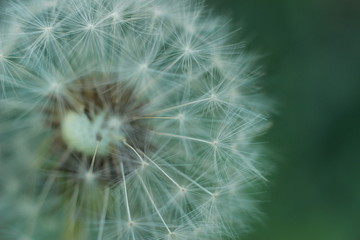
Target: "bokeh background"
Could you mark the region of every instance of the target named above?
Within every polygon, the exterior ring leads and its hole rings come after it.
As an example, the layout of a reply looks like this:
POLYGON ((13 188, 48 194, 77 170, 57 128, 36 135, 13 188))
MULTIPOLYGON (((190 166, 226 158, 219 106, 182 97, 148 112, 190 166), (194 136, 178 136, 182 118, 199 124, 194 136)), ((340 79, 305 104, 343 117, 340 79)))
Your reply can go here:
POLYGON ((274 125, 265 138, 267 145, 276 155, 276 170, 269 179, 268 191, 262 205, 262 210, 266 216, 263 223, 256 224, 253 232, 245 239, 250 240, 360 240, 360 1, 356 0, 217 0, 207 0, 207 4, 215 7, 215 11, 231 16, 234 25, 241 25, 242 29, 239 34, 247 37, 249 50, 266 54, 260 61, 266 74, 262 80, 266 95, 277 102, 277 113, 272 116, 274 125))

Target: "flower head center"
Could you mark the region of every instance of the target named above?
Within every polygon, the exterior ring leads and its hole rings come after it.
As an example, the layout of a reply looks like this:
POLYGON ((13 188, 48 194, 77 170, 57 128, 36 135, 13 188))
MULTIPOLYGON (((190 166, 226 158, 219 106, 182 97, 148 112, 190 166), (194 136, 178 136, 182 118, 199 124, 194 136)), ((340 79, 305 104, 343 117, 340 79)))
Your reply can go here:
POLYGON ((71 111, 66 113, 62 121, 61 129, 64 142, 71 148, 86 155, 90 155, 94 153, 94 149, 98 147, 97 153, 100 155, 107 155, 109 152, 109 148, 112 143, 114 143, 115 139, 113 135, 121 136, 120 123, 116 122, 116 118, 112 117, 108 122, 104 113, 93 116, 93 119, 89 119, 89 117, 84 113, 78 113, 71 111), (118 125, 114 133, 113 126, 118 125))

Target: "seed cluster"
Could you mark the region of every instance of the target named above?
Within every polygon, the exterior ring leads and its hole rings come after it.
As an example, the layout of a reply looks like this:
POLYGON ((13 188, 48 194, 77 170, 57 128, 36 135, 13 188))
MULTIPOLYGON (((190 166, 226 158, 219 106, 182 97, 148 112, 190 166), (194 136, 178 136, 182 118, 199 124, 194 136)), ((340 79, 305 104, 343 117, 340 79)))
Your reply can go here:
POLYGON ((149 240, 172 239, 187 240, 236 239, 249 229, 249 223, 258 216, 254 195, 268 168, 262 148, 255 140, 269 125, 264 113, 267 105, 259 95, 254 83, 259 74, 258 68, 254 68, 254 56, 244 53, 243 44, 233 44, 227 20, 209 14, 201 1, 183 0, 31 0, 7 2, 0 11, 0 46, 0 165, 0 238, 4 239, 149 240))
MULTIPOLYGON (((101 173, 100 179, 107 179, 111 183, 115 178, 118 182, 122 177, 120 173, 120 163, 123 164, 126 175, 134 171, 139 164, 139 159, 133 156, 129 156, 128 151, 122 151, 125 142, 129 139, 135 148, 143 152, 145 148, 145 135, 149 130, 147 126, 139 121, 139 117, 145 104, 135 99, 131 90, 118 84, 109 84, 102 86, 96 86, 96 82, 106 81, 117 76, 100 73, 93 73, 77 80, 71 85, 72 89, 67 90, 71 97, 72 102, 66 103, 66 99, 61 99, 65 107, 49 109, 45 117, 49 122, 48 123, 54 132, 62 131, 60 134, 54 134, 53 145, 57 146, 52 154, 59 155, 66 153, 67 157, 62 161, 60 165, 56 164, 58 170, 72 171, 75 159, 80 159, 89 165, 93 164, 94 171, 101 173), (96 161, 92 163, 95 154, 96 161)), ((56 105, 59 100, 54 99, 56 105)))

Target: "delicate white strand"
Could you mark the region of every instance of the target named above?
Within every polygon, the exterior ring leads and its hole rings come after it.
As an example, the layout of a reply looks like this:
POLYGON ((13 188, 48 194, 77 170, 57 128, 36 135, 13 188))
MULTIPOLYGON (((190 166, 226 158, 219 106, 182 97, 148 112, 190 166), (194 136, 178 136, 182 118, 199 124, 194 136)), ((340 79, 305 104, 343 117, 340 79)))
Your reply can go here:
POLYGON ((103 238, 103 234, 105 222, 106 213, 107 211, 109 198, 110 188, 108 187, 105 188, 103 203, 103 206, 100 220, 99 225, 100 226, 98 234, 97 240, 102 240, 103 238))
POLYGON ((180 108, 190 105, 199 103, 210 100, 210 98, 205 98, 203 99, 196 100, 189 102, 185 103, 175 106, 174 106, 167 108, 159 110, 155 112, 149 113, 148 116, 150 116, 160 113, 169 111, 180 108))
POLYGON ((154 131, 150 131, 150 132, 160 136, 166 136, 170 137, 183 139, 195 141, 205 143, 212 145, 214 145, 214 142, 212 142, 205 140, 197 138, 192 137, 184 136, 173 134, 161 132, 154 131))
POLYGON ((129 222, 133 222, 132 221, 130 210, 128 198, 127 188, 126 184, 126 179, 124 171, 123 163, 121 162, 120 164, 122 177, 124 189, 125 198, 126 208, 128 219, 129 222))
POLYGON ((139 173, 137 171, 137 175, 140 180, 141 183, 146 193, 157 214, 164 225, 166 229, 169 232, 167 233, 171 233, 171 232, 168 226, 162 216, 154 201, 143 180, 139 173))
POLYGON ((158 169, 172 182, 180 189, 183 188, 173 179, 157 164, 146 155, 143 153, 142 153, 145 157, 147 159, 158 169))

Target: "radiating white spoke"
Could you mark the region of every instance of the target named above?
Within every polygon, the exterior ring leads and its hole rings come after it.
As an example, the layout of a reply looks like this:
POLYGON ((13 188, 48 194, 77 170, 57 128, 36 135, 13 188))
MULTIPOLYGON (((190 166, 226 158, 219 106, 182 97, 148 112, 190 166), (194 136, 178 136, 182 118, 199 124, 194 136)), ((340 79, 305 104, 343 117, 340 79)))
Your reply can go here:
POLYGON ((174 106, 159 110, 155 112, 154 112, 147 114, 151 116, 159 113, 161 113, 166 112, 172 110, 184 107, 194 104, 200 103, 206 101, 211 100, 211 98, 203 98, 205 99, 201 99, 188 102, 178 105, 174 106))
POLYGON ((101 240, 103 239, 103 235, 105 222, 106 214, 108 206, 108 202, 109 198, 110 189, 111 188, 107 187, 105 189, 103 206, 100 220, 99 225, 99 230, 97 240, 101 240))
POLYGON ((153 131, 149 131, 157 135, 164 136, 172 137, 174 138, 178 138, 182 139, 195 141, 200 142, 206 143, 212 145, 215 143, 209 141, 197 138, 185 136, 173 134, 161 132, 153 131))
POLYGON ((97 141, 94 153, 92 159, 89 171, 92 173, 93 171, 95 160, 97 153, 100 142, 101 141, 97 141))
POLYGON ((128 217, 128 221, 130 222, 132 221, 129 205, 127 190, 125 174, 124 173, 124 169, 122 161, 120 165, 121 169, 122 178, 124 189, 125 198, 126 204, 126 209, 128 217))
POLYGON ((142 153, 145 157, 147 159, 158 169, 172 182, 180 189, 183 188, 172 178, 157 164, 146 155, 142 152, 142 153))
POLYGON ((131 149, 138 157, 141 161, 143 164, 144 160, 143 159, 139 154, 132 146, 127 143, 126 139, 123 140, 124 145, 131 149))
POLYGON ((172 168, 182 176, 198 187, 205 192, 212 196, 214 196, 214 193, 211 192, 204 187, 188 176, 182 172, 175 168, 172 168))
POLYGON ((140 175, 141 174, 137 174, 146 193, 157 214, 161 220, 169 234, 171 233, 170 229, 169 228, 161 214, 154 201, 151 195, 142 178, 140 175))

